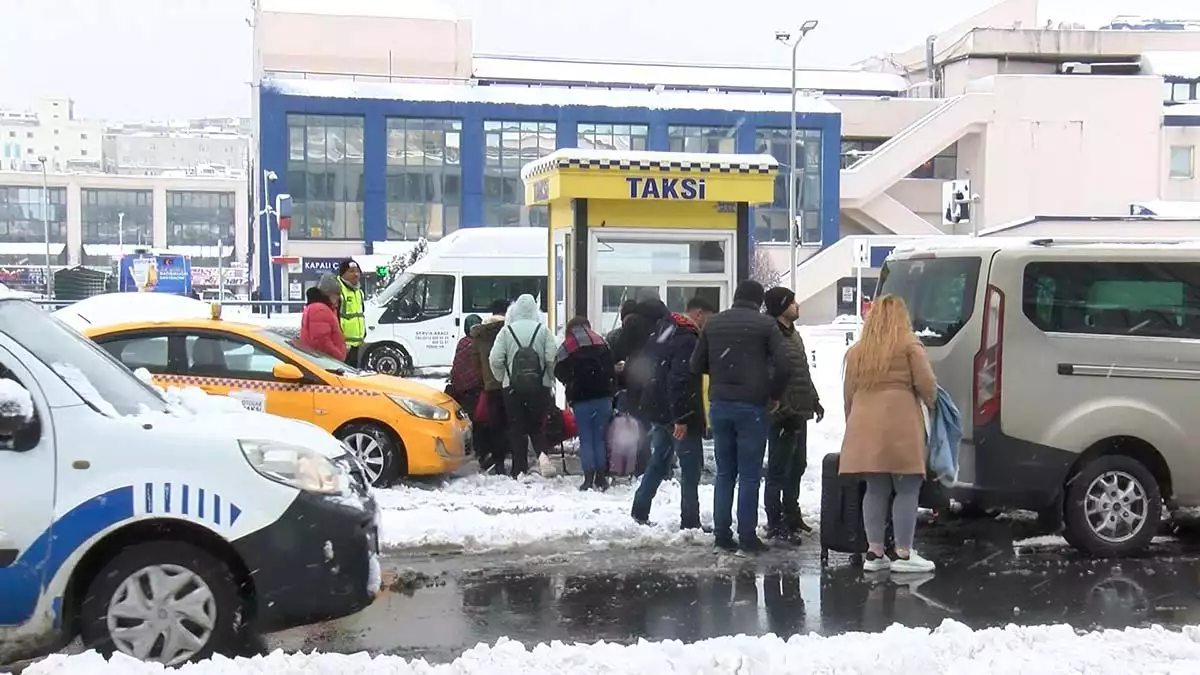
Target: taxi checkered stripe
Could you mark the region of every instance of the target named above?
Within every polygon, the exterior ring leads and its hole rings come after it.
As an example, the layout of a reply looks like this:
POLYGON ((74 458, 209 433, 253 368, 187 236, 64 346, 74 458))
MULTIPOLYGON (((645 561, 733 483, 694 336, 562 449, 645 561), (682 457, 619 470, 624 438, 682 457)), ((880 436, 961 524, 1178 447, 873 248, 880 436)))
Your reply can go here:
POLYGON ((382 395, 378 392, 367 389, 327 386, 329 385, 306 385, 260 380, 224 378, 183 375, 155 375, 154 377, 167 383, 188 386, 214 386, 229 387, 235 389, 245 389, 291 391, 302 388, 307 391, 340 395, 375 396, 382 395))
POLYGON ((768 162, 754 163, 737 163, 714 161, 644 160, 583 158, 566 158, 560 157, 539 161, 530 167, 525 177, 530 178, 549 173, 557 169, 573 168, 628 171, 633 170, 666 172, 673 171, 688 171, 702 173, 741 174, 772 174, 779 168, 776 164, 768 162))

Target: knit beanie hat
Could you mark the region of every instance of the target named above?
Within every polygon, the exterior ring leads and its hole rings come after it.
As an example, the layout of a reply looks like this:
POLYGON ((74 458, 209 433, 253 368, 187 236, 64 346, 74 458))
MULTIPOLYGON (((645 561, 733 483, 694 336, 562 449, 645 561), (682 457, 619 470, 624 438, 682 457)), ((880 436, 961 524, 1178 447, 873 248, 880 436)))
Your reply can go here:
POLYGON ((463 322, 465 335, 469 336, 472 328, 482 323, 482 318, 476 314, 471 314, 466 317, 463 322))
POLYGON ((766 313, 771 316, 777 318, 782 315, 787 308, 791 306, 795 298, 795 293, 790 289, 783 287, 773 287, 765 292, 764 304, 766 313))
POLYGON ((339 281, 337 277, 333 274, 328 273, 323 275, 318 281, 317 288, 329 298, 340 297, 341 291, 339 281))

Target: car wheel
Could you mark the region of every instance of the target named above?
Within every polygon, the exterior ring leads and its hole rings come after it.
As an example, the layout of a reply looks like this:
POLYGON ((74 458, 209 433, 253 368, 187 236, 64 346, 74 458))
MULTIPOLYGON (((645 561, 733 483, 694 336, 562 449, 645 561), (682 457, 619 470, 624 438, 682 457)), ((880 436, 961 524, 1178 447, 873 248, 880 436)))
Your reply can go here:
POLYGON ((382 344, 371 349, 368 353, 366 361, 367 368, 375 372, 383 374, 404 377, 412 376, 413 368, 412 359, 404 348, 394 344, 382 344))
POLYGON ((337 436, 351 453, 355 455, 365 468, 367 482, 376 487, 387 487, 400 477, 407 474, 407 458, 406 453, 391 431, 375 423, 355 423, 346 426, 338 432, 337 436))
POLYGON ((129 547, 111 559, 90 583, 80 607, 80 630, 85 646, 107 655, 120 652, 140 660, 159 662, 168 666, 205 659, 216 653, 228 655, 236 653, 242 641, 242 605, 236 580, 227 565, 200 548, 182 542, 160 541, 129 547))
POLYGON ((1109 455, 1100 457, 1086 465, 1068 483, 1064 509, 1065 537, 1074 547, 1089 554, 1102 557, 1118 557, 1133 554, 1146 547, 1157 532, 1162 514, 1161 490, 1152 473, 1139 461, 1125 455, 1109 455))

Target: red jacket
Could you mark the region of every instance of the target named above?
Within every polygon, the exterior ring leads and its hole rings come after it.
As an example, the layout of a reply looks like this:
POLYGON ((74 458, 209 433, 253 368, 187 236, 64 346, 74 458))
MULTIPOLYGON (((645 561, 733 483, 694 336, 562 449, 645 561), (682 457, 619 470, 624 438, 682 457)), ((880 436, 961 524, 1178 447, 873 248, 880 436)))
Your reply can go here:
POLYGON ((461 394, 466 394, 483 389, 484 383, 480 360, 477 357, 471 337, 463 336, 458 342, 450 373, 450 382, 455 391, 461 394))
POLYGON ((300 337, 300 344, 307 348, 330 356, 340 361, 344 361, 347 354, 347 349, 338 318, 333 309, 323 302, 316 302, 306 305, 302 315, 300 337))

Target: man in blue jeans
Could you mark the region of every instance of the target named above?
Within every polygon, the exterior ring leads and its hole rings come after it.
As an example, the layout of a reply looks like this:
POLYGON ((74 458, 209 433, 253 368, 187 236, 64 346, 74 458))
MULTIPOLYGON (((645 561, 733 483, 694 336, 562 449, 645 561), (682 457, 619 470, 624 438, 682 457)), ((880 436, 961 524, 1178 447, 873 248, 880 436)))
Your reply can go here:
POLYGON ((633 501, 631 516, 637 523, 648 524, 651 504, 661 483, 670 471, 672 456, 678 456, 681 478, 681 529, 700 529, 698 488, 703 462, 702 440, 706 426, 701 377, 691 371, 690 360, 705 322, 715 310, 704 298, 694 297, 686 307, 687 314, 671 314, 657 323, 652 338, 647 342, 646 351, 653 370, 642 393, 641 410, 651 423, 650 433, 651 455, 633 501))
POLYGON ((701 332, 690 363, 696 375, 709 374, 710 418, 715 447, 717 474, 714 498, 715 545, 719 549, 731 552, 759 553, 768 549, 757 535, 759 489, 769 423, 768 413, 776 409, 792 369, 783 348, 781 334, 776 321, 761 312, 765 292, 762 284, 748 279, 737 286, 731 308, 712 317, 701 332), (735 484, 738 492, 737 517, 737 541, 733 539, 732 516, 735 484))

